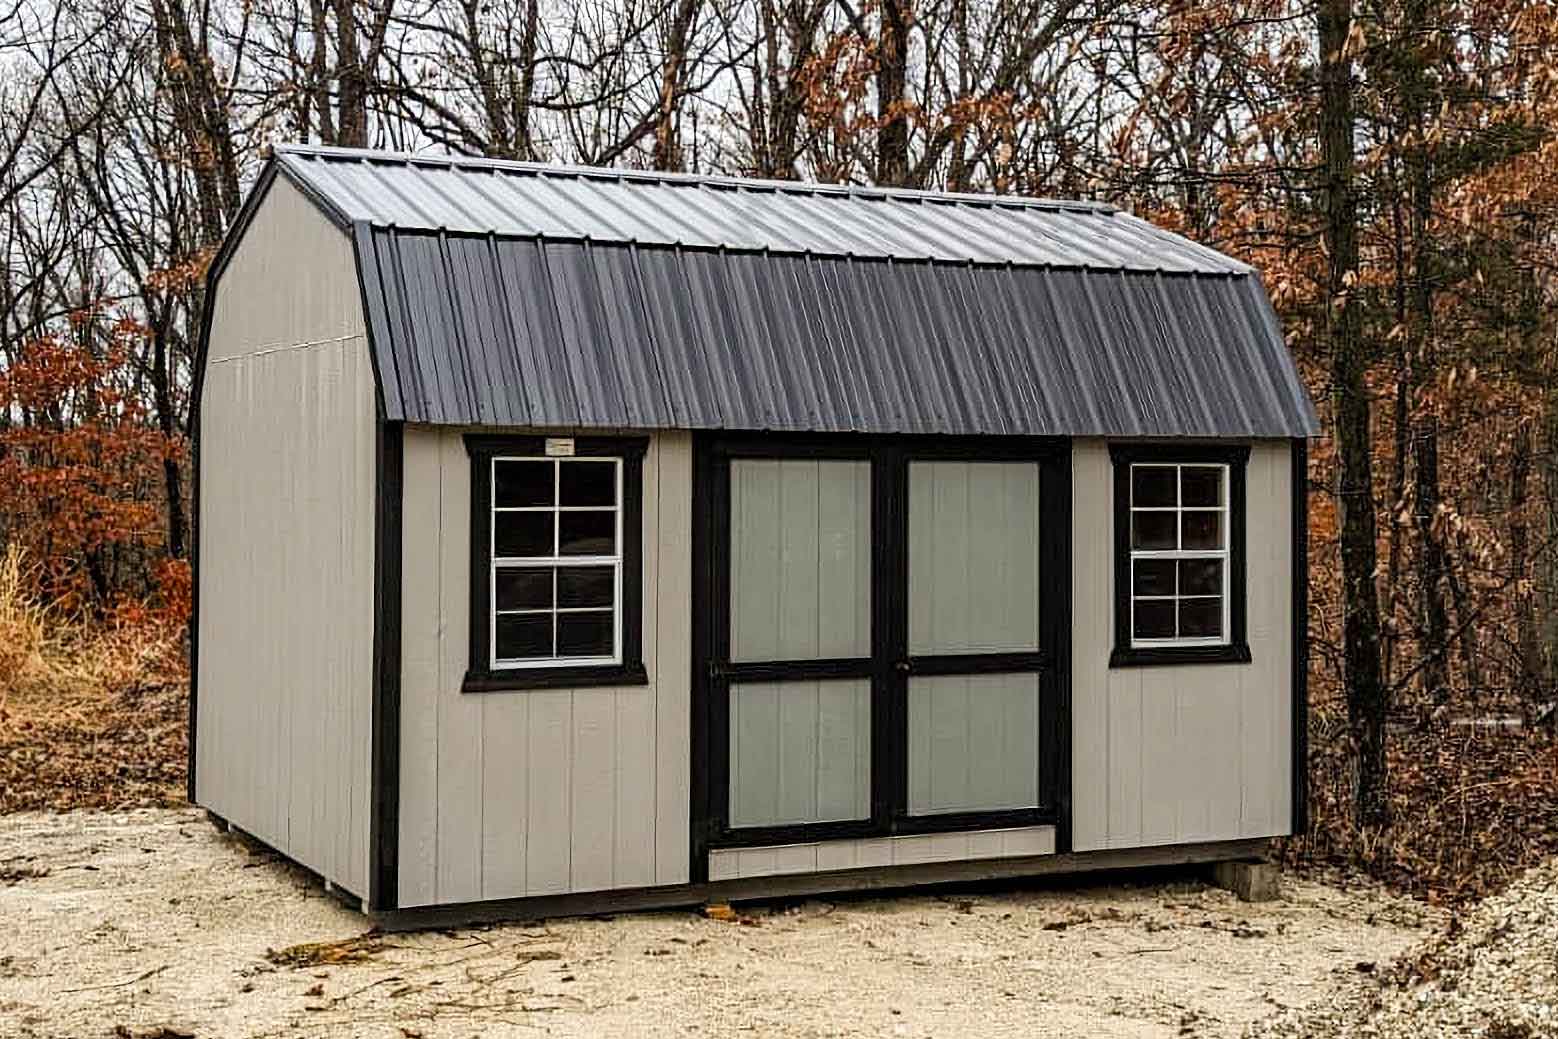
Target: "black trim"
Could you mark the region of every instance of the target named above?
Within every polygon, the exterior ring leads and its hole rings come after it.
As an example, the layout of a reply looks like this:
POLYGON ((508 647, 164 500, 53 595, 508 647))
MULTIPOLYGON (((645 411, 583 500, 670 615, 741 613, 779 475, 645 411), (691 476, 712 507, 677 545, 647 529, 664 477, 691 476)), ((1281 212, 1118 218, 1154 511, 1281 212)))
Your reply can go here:
POLYGON ((872 677, 876 667, 871 657, 791 661, 710 663, 710 677, 738 682, 753 682, 795 680, 822 680, 872 677))
MULTIPOLYGON (((196 785, 198 712, 198 640, 200 596, 200 493, 199 376, 192 404, 189 429, 191 444, 191 528, 190 532, 191 608, 188 633, 189 645, 187 727, 186 799, 192 804, 198 803, 196 785)), ((203 364, 209 335, 212 285, 208 282, 202 325, 198 364, 203 364)))
POLYGON ((545 436, 468 434, 463 438, 471 463, 469 607, 469 666, 461 690, 476 693, 614 685, 644 685, 649 680, 642 659, 642 539, 643 460, 649 444, 648 437, 574 437, 574 457, 619 457, 622 461, 622 542, 621 663, 601 666, 579 665, 496 670, 483 666, 489 660, 488 625, 490 588, 487 574, 490 563, 490 459, 500 454, 544 455, 545 436))
POLYGON ((1294 835, 1304 835, 1309 828, 1308 805, 1308 729, 1309 713, 1308 690, 1309 619, 1308 612, 1309 573, 1308 556, 1308 441, 1299 437, 1291 443, 1290 495, 1292 505, 1291 532, 1292 596, 1291 663, 1292 733, 1291 828, 1294 835))
POLYGON ((905 674, 920 676, 997 674, 1035 671, 1054 667, 1054 654, 1047 651, 1034 652, 1003 652, 925 656, 913 656, 895 663, 895 669, 905 674))
POLYGON ((1056 825, 1058 848, 1069 848, 1071 505, 1069 441, 1051 438, 708 434, 696 436, 694 466, 694 531, 691 873, 694 883, 707 879, 707 853, 713 847, 734 847, 1028 825, 1056 825), (865 459, 872 463, 872 648, 871 657, 797 661, 731 662, 729 657, 730 547, 729 461, 733 458, 795 458, 865 459), (908 463, 920 459, 1021 460, 1041 465, 1041 554, 1043 631, 1038 651, 916 656, 908 655, 908 463), (729 689, 732 681, 852 678, 872 680, 871 812, 869 818, 836 822, 732 829, 728 824, 729 752, 729 689), (907 680, 910 675, 990 674, 1035 671, 1041 680, 1041 806, 1035 809, 914 816, 907 815, 907 680))
POLYGON ((398 907, 400 706, 401 686, 403 460, 404 456, 403 425, 380 421, 377 435, 374 603, 374 664, 371 733, 371 782, 369 909, 378 910, 398 907))
POLYGON ((1041 487, 1041 532, 1054 531, 1056 536, 1040 537, 1040 575, 1061 575, 1059 580, 1046 582, 1050 590, 1041 610, 1042 640, 1054 656, 1045 674, 1050 683, 1041 689, 1040 717, 1041 731, 1055 733, 1055 746, 1040 749, 1046 756, 1041 764, 1046 771, 1041 778, 1045 788, 1052 792, 1056 828, 1055 853, 1068 855, 1072 850, 1072 715, 1073 565, 1073 538, 1074 534, 1072 452, 1069 444, 1049 460, 1041 487))
POLYGON ((1250 450, 1249 445, 1162 444, 1121 443, 1109 445, 1114 469, 1113 509, 1114 551, 1113 555, 1115 638, 1109 664, 1111 668, 1189 664, 1248 663, 1252 660, 1247 638, 1247 618, 1246 471, 1250 450), (1192 464, 1226 464, 1229 468, 1229 584, 1230 640, 1226 645, 1132 647, 1130 624, 1130 465, 1146 462, 1192 464))
MULTIPOLYGON (((384 378, 375 344, 373 315, 382 302, 368 288, 368 281, 361 275, 373 247, 366 223, 348 225, 332 207, 323 206, 326 216, 349 232, 365 324, 364 332, 375 388, 376 456, 375 507, 374 635, 370 730, 370 805, 367 909, 374 911, 398 909, 401 721, 403 522, 404 494, 404 424, 389 421, 384 378)), ((312 191, 289 174, 288 179, 318 203, 312 191)), ((273 159, 267 170, 280 168, 273 159)))

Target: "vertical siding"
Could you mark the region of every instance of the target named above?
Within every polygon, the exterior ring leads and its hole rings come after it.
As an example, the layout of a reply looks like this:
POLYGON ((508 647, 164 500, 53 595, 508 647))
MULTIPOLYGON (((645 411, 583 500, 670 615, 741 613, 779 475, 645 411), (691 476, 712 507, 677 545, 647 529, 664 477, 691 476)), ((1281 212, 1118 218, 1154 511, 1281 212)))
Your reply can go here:
POLYGON ((710 853, 709 872, 712 881, 837 870, 877 868, 900 865, 1010 858, 1055 854, 1055 827, 1042 826, 828 841, 767 847, 716 849, 710 853))
POLYGON ((653 436, 644 465, 643 532, 643 652, 650 683, 642 686, 465 694, 460 691, 468 654, 470 485, 468 460, 460 430, 412 427, 405 434, 400 863, 400 902, 408 906, 687 882, 688 876, 688 812, 690 753, 691 437, 668 432, 653 436))
POLYGON ((198 802, 308 867, 361 895, 367 895, 375 469, 375 392, 351 247, 347 239, 282 177, 269 190, 216 290, 201 405, 199 687, 196 781, 198 802))
POLYGON ((1113 474, 1106 442, 1076 441, 1073 457, 1074 537, 1072 731, 1073 846, 1076 851, 1269 836, 1289 832, 1291 809, 1291 576, 1289 450, 1287 441, 1254 443, 1247 473, 1248 637, 1253 660, 1248 664, 1109 669, 1113 637, 1113 474))

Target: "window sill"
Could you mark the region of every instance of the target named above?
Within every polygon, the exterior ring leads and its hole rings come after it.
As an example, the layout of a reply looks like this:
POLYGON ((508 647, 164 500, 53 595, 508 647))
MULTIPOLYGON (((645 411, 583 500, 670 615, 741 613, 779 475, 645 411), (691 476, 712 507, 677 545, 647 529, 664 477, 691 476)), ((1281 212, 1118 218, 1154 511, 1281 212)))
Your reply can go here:
POLYGON ((1253 658, 1246 642, 1227 645, 1207 646, 1162 646, 1131 648, 1117 648, 1111 653, 1109 668, 1210 664, 1239 664, 1250 663, 1253 658))
POLYGON ((547 668, 519 669, 504 671, 468 671, 462 683, 461 692, 479 693, 609 686, 631 686, 648 684, 647 672, 641 662, 621 665, 595 666, 584 665, 547 668))

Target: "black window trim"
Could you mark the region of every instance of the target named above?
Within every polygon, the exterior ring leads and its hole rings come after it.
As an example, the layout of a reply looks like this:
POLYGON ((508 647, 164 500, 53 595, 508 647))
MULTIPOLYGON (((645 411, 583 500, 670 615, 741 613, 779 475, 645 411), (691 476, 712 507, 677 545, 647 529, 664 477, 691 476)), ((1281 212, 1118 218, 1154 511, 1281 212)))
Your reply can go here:
POLYGON ((505 455, 545 456, 547 435, 466 434, 463 441, 471 461, 470 520, 470 572, 469 660, 461 691, 473 693, 645 684, 649 681, 642 659, 642 535, 643 461, 649 442, 647 437, 573 437, 573 457, 620 458, 622 463, 621 544, 621 659, 619 663, 528 667, 521 669, 492 669, 489 664, 490 561, 491 459, 505 455))
POLYGON ((1247 636, 1247 599, 1248 593, 1246 533, 1248 444, 1158 444, 1118 443, 1109 445, 1114 472, 1113 489, 1114 546, 1113 551, 1115 639, 1109 662, 1111 668, 1146 666, 1233 663, 1249 663, 1252 659, 1247 636), (1131 465, 1146 463, 1169 464, 1215 464, 1228 466, 1229 552, 1229 642, 1219 645, 1137 647, 1132 645, 1130 610, 1130 493, 1131 465))

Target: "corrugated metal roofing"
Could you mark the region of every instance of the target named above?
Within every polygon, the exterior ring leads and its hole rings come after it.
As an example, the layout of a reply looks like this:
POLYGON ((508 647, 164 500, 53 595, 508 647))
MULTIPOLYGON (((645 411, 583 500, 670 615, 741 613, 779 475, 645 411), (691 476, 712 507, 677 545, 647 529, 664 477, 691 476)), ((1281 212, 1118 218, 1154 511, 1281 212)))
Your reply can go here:
POLYGON ((799 254, 1204 273, 1250 273, 1250 267, 1108 206, 995 196, 965 195, 563 167, 492 160, 466 160, 284 145, 276 154, 282 165, 337 210, 342 220, 382 226, 548 239, 799 254))
POLYGON ((1249 268, 1106 207, 793 186, 572 170, 555 173, 518 164, 416 159, 313 149, 281 152, 280 165, 353 232, 388 419, 469 425, 1112 436, 1308 436, 1319 428, 1264 291, 1249 268))

